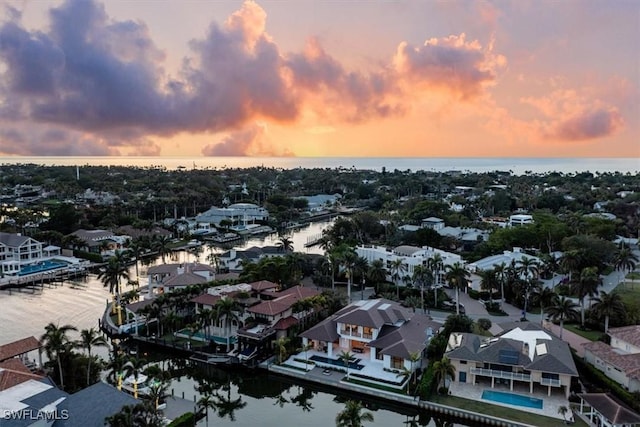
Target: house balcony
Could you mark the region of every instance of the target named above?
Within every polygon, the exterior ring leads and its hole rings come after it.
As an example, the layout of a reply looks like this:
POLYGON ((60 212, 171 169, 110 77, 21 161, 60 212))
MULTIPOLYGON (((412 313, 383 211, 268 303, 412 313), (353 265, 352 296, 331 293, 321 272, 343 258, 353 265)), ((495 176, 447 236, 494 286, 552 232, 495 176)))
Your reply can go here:
POLYGON ((472 374, 496 378, 500 378, 514 380, 530 382, 531 380, 531 375, 505 371, 488 369, 480 368, 474 368, 470 370, 472 374))
POLYGON ((345 337, 350 337, 363 338, 363 334, 360 333, 356 331, 352 331, 344 329, 342 329, 341 331, 340 329, 340 334, 345 337))
POLYGON ((241 328, 237 330, 237 334, 239 337, 243 337, 255 340, 262 340, 276 332, 277 331, 268 325, 260 324, 261 325, 256 325, 249 328, 241 328))
POLYGON ((541 378, 540 383, 541 385, 545 385, 555 387, 561 387, 561 382, 559 379, 541 378))

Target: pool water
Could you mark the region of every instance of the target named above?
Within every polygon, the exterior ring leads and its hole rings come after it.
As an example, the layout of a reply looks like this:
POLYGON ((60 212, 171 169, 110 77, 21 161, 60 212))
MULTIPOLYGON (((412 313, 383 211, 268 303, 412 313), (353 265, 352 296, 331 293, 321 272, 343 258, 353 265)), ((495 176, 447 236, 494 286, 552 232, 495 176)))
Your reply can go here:
POLYGON ((491 390, 484 390, 482 394, 482 399, 507 404, 538 409, 543 409, 543 401, 544 400, 528 396, 510 393, 491 390))
POLYGON ((68 266, 68 264, 60 262, 46 260, 36 264, 27 265, 21 268, 20 272, 17 274, 20 276, 25 276, 23 275, 38 273, 68 266))
MULTIPOLYGON (((316 355, 312 355, 310 358, 311 360, 323 363, 334 365, 340 367, 345 367, 345 363, 339 359, 334 359, 316 355)), ((355 361, 349 363, 349 369, 361 370, 365 366, 360 364, 355 361)))

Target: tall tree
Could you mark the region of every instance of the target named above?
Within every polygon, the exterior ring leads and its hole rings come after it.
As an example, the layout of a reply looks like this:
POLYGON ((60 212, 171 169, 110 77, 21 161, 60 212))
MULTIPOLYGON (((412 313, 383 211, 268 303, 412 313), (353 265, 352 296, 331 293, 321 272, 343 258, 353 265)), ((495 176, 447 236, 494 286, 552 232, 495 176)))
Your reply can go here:
POLYGON ((545 313, 549 316, 552 321, 559 321, 560 325, 560 339, 562 339, 564 322, 565 320, 570 321, 575 320, 579 317, 578 306, 574 301, 563 296, 562 296, 554 299, 552 304, 548 307, 546 309, 545 313))
POLYGON ((87 386, 91 385, 90 384, 90 376, 92 359, 92 355, 91 350, 95 347, 108 347, 107 339, 97 331, 93 328, 81 330, 80 335, 80 340, 77 344, 85 350, 86 350, 88 359, 87 366, 87 386))
POLYGON ((438 384, 442 383, 442 387, 446 387, 446 379, 449 378, 454 379, 455 377, 456 371, 455 367, 447 357, 444 357, 440 360, 435 362, 433 366, 434 370, 434 374, 438 384))
MULTIPOLYGON (((624 272, 630 272, 634 270, 639 260, 637 255, 626 245, 621 245, 618 249, 615 259, 615 268, 624 272)), ((634 282, 632 278, 632 288, 634 282)))
POLYGON ((225 326, 227 341, 227 353, 230 349, 230 342, 231 328, 234 322, 239 322, 239 317, 237 313, 238 307, 238 303, 232 298, 224 297, 217 301, 214 307, 215 317, 216 321, 225 326))
POLYGON ((49 360, 55 360, 57 364, 60 382, 60 388, 64 391, 64 378, 62 366, 62 354, 69 350, 72 346, 72 343, 67 334, 72 331, 77 331, 77 328, 71 325, 66 325, 60 326, 50 322, 45 328, 45 333, 40 337, 40 341, 42 344, 49 360))
POLYGON ((389 274, 390 272, 392 282, 396 285, 396 296, 399 301, 400 299, 400 282, 408 268, 407 265, 402 258, 398 258, 391 261, 389 265, 389 274))
POLYGON ((422 312, 424 313, 425 306, 424 303, 424 293, 425 287, 430 288, 433 283, 433 274, 431 270, 426 266, 419 265, 414 268, 413 276, 412 278, 415 283, 417 283, 420 288, 420 301, 422 312))
POLYGON ((604 319, 604 330, 605 334, 608 333, 610 317, 619 314, 625 313, 625 306, 619 293, 615 292, 607 293, 604 291, 600 291, 600 296, 598 297, 592 298, 593 303, 592 309, 599 321, 604 319))
POLYGON ((372 413, 367 411, 363 411, 363 407, 360 401, 351 400, 347 401, 343 410, 336 415, 336 427, 362 427, 364 422, 374 422, 374 417, 372 413))
POLYGON ((581 324, 584 328, 585 318, 585 301, 587 297, 591 297, 597 294, 597 290, 600 285, 601 281, 596 267, 586 267, 581 271, 579 280, 575 286, 575 290, 578 296, 581 308, 581 324))
POLYGON ((114 309, 118 311, 118 324, 122 324, 121 317, 120 297, 121 293, 121 280, 129 280, 129 276, 127 264, 127 259, 123 253, 117 253, 116 256, 110 258, 108 262, 99 273, 97 277, 102 283, 104 287, 108 287, 110 293, 114 294, 114 309))
POLYGON ((462 264, 458 262, 451 265, 447 265, 445 268, 445 277, 450 286, 455 289, 456 297, 456 314, 460 315, 459 306, 460 308, 459 299, 459 293, 461 289, 466 289, 468 285, 468 281, 470 277, 470 274, 462 264))
POLYGON ((346 373, 347 381, 349 378, 349 368, 353 355, 351 352, 347 351, 342 351, 338 356, 338 358, 342 361, 346 368, 346 373))

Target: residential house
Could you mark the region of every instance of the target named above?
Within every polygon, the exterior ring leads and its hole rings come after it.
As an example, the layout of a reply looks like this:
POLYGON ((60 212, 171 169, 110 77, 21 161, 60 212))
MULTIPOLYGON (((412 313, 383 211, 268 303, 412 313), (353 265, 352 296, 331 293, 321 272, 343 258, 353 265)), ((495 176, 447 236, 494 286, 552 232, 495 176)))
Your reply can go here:
POLYGON ((586 361, 600 370, 608 377, 615 381, 631 392, 635 392, 640 391, 640 325, 633 325, 629 326, 614 328, 610 328, 608 332, 610 339, 610 345, 601 341, 597 341, 584 344, 585 355, 584 357, 586 361))
POLYGON ((528 214, 514 214, 509 217, 509 226, 517 226, 533 224, 534 220, 533 221, 533 216, 528 214))
POLYGON ((242 271, 242 263, 252 262, 256 262, 265 257, 286 256, 287 254, 281 247, 275 246, 270 246, 258 247, 254 246, 244 250, 230 249, 219 256, 220 263, 226 267, 230 271, 242 271))
POLYGON ((24 266, 41 261, 43 256, 42 249, 43 244, 30 237, 12 233, 6 233, 2 232, 0 235, 0 273, 3 275, 17 275, 24 266))
POLYGON ((216 279, 216 273, 214 268, 208 265, 199 263, 175 263, 171 264, 162 264, 148 268, 148 298, 152 298, 154 293, 160 293, 169 292, 175 289, 180 289, 192 285, 204 284, 216 279))
POLYGON ((476 273, 482 271, 493 269, 497 266, 504 263, 505 265, 509 266, 513 264, 521 263, 526 258, 527 258, 536 263, 540 264, 543 262, 540 258, 527 254, 520 247, 514 247, 512 251, 505 250, 502 254, 493 255, 479 260, 473 263, 469 264, 469 270, 476 273))
POLYGON ((315 352, 320 354, 316 364, 326 363, 336 365, 330 360, 336 360, 343 351, 357 354, 360 360, 366 362, 368 370, 380 373, 386 370, 402 371, 403 369, 414 370, 418 367, 418 360, 412 360, 413 355, 418 355, 420 361, 429 339, 439 331, 441 325, 431 320, 428 316, 414 313, 397 303, 386 299, 377 299, 373 300, 362 300, 352 303, 316 325, 300 334, 305 346, 310 344, 315 352))
MULTIPOLYGON (((396 260, 401 259, 403 263, 406 267, 406 271, 401 274, 405 275, 412 276, 417 266, 426 266, 429 259, 434 257, 437 253, 441 256, 444 265, 452 265, 457 262, 463 263, 461 256, 438 249, 429 247, 399 246, 390 250, 385 247, 372 245, 361 245, 355 248, 358 256, 365 258, 370 265, 375 260, 381 260, 384 264, 387 274, 387 280, 392 280, 391 274, 391 264, 396 260)), ((436 284, 444 284, 444 270, 440 272, 437 278, 436 284)))
MULTIPOLYGON (((304 320, 313 313, 313 309, 305 311, 294 312, 294 304, 298 301, 316 296, 321 293, 311 287, 295 286, 279 292, 270 292, 273 298, 259 303, 246 309, 247 314, 245 327, 238 329, 237 334, 239 342, 241 359, 248 359, 259 353, 267 352, 273 340, 288 336, 291 328, 304 320)), ((259 284, 264 282, 255 282, 259 284)))
POLYGON ((445 355, 452 363, 456 371, 454 382, 484 385, 493 388, 500 385, 507 386, 511 391, 515 389, 532 393, 560 394, 568 398, 572 378, 579 376, 568 344, 544 331, 538 325, 526 323, 495 337, 487 337, 469 333, 453 333, 449 336, 445 355))
POLYGON ((640 426, 640 415, 624 405, 608 393, 589 393, 587 394, 577 394, 580 399, 580 403, 576 410, 588 419, 593 425, 611 427, 635 427, 640 426))
POLYGON ((0 363, 0 425, 8 427, 46 426, 61 427, 78 427, 103 425, 105 418, 121 411, 124 406, 136 404, 140 402, 131 396, 103 382, 99 382, 71 395, 57 388, 50 379, 31 373, 27 367, 18 359, 10 359, 0 363))
POLYGON ((445 223, 443 219, 435 217, 428 217, 430 218, 423 219, 421 224, 422 228, 428 228, 437 231, 445 227, 445 223))
POLYGON ((224 208, 212 207, 208 210, 197 215, 195 219, 196 223, 207 223, 218 227, 222 221, 229 221, 236 224, 241 222, 246 223, 258 221, 267 221, 269 217, 269 212, 264 208, 254 204, 248 203, 236 203, 224 208))
POLYGON ((115 233, 108 230, 94 230, 80 229, 70 234, 77 237, 78 242, 75 246, 79 249, 88 252, 97 253, 103 255, 110 255, 123 246, 119 243, 115 233))

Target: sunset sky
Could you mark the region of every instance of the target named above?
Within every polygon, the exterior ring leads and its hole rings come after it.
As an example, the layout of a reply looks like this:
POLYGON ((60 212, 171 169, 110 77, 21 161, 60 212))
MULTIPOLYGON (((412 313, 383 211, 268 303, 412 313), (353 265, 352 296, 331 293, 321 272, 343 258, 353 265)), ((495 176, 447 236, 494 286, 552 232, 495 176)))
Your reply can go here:
POLYGON ((100 156, 104 155, 213 156, 589 157, 640 157, 640 0, 509 0, 491 1, 273 0, 269 1, 151 0, 68 1, 8 0, 0 6, 0 156, 100 156))

